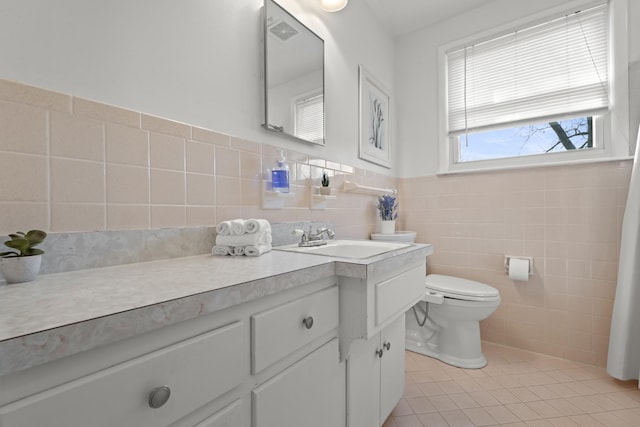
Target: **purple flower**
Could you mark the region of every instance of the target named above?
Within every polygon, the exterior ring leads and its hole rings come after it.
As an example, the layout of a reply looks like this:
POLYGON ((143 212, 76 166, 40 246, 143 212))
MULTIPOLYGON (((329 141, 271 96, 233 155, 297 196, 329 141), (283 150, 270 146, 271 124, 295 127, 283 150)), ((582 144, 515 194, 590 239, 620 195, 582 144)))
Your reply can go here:
POLYGON ((378 205, 377 207, 379 211, 381 220, 386 221, 395 220, 398 216, 397 212, 398 204, 396 196, 391 194, 380 196, 378 198, 378 205))

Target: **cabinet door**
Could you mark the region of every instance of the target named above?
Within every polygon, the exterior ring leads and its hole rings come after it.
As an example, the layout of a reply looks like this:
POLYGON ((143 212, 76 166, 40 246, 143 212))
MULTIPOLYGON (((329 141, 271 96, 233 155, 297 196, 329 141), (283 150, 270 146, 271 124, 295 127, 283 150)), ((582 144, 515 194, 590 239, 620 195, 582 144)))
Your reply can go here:
POLYGON ((338 340, 334 339, 258 387, 252 393, 253 403, 253 427, 259 427, 301 426, 311 427, 344 426, 344 372, 339 361, 338 340))
POLYGON ((379 425, 385 420, 399 402, 402 397, 404 392, 405 368, 405 316, 404 314, 388 326, 381 333, 381 339, 382 347, 384 351, 383 356, 380 360, 381 364, 380 369, 380 421, 379 425))
POLYGON ((348 427, 380 427, 379 409, 380 389, 380 359, 378 351, 380 350, 380 333, 368 340, 357 339, 351 345, 347 368, 347 420, 348 427))

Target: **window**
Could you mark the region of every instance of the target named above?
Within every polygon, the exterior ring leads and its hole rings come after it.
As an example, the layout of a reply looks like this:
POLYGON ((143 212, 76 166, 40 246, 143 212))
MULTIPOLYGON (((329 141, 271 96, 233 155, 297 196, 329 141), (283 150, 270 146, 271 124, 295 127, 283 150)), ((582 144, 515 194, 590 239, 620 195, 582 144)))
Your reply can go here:
POLYGON ((559 155, 565 160, 587 155, 601 155, 604 149, 602 129, 610 108, 609 81, 608 4, 599 5, 568 13, 495 36, 469 42, 445 50, 447 83, 446 88, 447 135, 449 152, 449 169, 476 167, 483 162, 491 166, 546 162, 559 155))
POLYGON ((324 136, 324 105, 322 93, 316 93, 311 95, 299 98, 294 101, 294 135, 300 138, 317 143, 322 143, 324 136))
POLYGON ((489 159, 493 159, 564 152, 571 150, 583 150, 595 148, 594 137, 593 117, 588 116, 570 119, 537 123, 529 125, 493 130, 472 132, 456 138, 458 157, 459 162, 470 162, 489 159))

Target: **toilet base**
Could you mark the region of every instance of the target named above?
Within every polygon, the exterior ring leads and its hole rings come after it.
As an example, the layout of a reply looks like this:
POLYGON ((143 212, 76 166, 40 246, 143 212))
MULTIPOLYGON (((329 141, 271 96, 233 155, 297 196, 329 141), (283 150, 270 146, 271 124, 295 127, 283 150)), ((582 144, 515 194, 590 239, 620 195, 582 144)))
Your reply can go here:
POLYGON ((485 367, 487 364, 487 359, 482 353, 480 357, 472 359, 460 359, 449 355, 445 355, 434 352, 427 348, 424 344, 407 339, 406 344, 406 350, 412 351, 412 352, 428 356, 439 360, 450 365, 461 368, 470 369, 479 369, 485 367))
POLYGON ((439 331, 433 330, 429 332, 427 328, 419 327, 408 314, 405 341, 405 348, 410 351, 431 357, 453 366, 468 369, 478 369, 487 366, 487 360, 481 350, 479 327, 475 321, 475 325, 464 325, 465 322, 459 322, 458 328, 453 327, 454 333, 450 330, 444 335, 439 331))

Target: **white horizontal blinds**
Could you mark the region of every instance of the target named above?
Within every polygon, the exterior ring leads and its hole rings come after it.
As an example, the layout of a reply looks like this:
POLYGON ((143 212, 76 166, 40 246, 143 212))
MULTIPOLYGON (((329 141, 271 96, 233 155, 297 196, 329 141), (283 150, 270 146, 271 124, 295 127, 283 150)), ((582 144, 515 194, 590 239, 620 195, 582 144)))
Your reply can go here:
POLYGON ((323 95, 319 94, 295 101, 295 135, 300 138, 310 141, 317 142, 322 142, 324 135, 324 110, 323 95))
POLYGON ((594 114, 608 109, 608 9, 606 3, 598 6, 477 44, 447 52, 448 78, 448 122, 450 135, 508 123, 542 120, 553 117, 583 114, 594 114))

